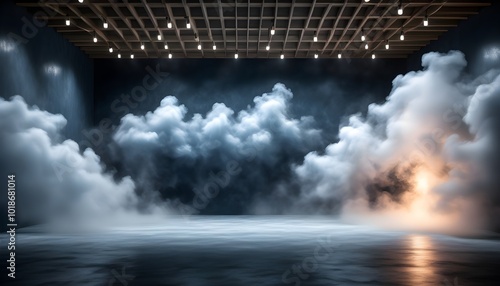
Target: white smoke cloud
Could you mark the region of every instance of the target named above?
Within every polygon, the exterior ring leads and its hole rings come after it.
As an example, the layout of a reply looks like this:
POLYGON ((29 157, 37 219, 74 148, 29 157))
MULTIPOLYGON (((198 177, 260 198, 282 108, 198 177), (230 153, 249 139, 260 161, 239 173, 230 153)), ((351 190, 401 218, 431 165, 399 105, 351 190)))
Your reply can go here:
MULTIPOLYGON (((37 223, 70 218, 97 222, 127 213, 137 213, 137 207, 138 199, 134 192, 135 184, 128 176, 116 182, 111 174, 105 173, 99 158, 90 148, 80 153, 78 144, 70 139, 62 141, 61 130, 66 124, 66 119, 61 115, 56 115, 40 110, 36 107, 29 108, 21 96, 16 96, 8 100, 0 99, 0 146, 2 161, 2 173, 5 177, 9 174, 16 174, 17 190, 16 194, 17 216, 22 225, 28 223, 37 223)), ((5 201, 1 206, 7 206, 5 201)))
POLYGON ((329 213, 340 211, 335 206, 341 206, 341 213, 345 218, 357 220, 373 220, 380 224, 388 224, 411 228, 434 229, 452 228, 461 225, 473 224, 492 222, 492 213, 498 213, 499 194, 498 183, 493 167, 498 165, 499 119, 498 110, 500 98, 500 79, 498 71, 491 72, 474 80, 468 80, 463 71, 466 66, 464 55, 458 51, 446 54, 430 53, 423 56, 422 61, 424 70, 399 76, 393 81, 393 89, 384 104, 370 104, 366 117, 354 115, 349 118, 349 123, 339 129, 339 141, 328 146, 323 154, 312 152, 306 155, 303 164, 295 167, 295 173, 299 180, 300 194, 290 208, 293 212, 299 209, 329 213))

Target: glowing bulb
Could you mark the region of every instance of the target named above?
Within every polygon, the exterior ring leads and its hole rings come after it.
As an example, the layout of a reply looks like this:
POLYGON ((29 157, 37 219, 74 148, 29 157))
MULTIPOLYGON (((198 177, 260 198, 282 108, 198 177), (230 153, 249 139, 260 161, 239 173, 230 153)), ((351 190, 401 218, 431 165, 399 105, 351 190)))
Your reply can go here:
POLYGON ((168 19, 167 26, 167 28, 171 29, 172 27, 172 21, 171 23, 170 19, 168 19))
POLYGON ((145 48, 144 44, 141 43, 141 47, 140 45, 141 50, 144 50, 145 48))
POLYGON ((213 46, 213 50, 216 50, 216 46, 214 42, 213 46))
POLYGON ((97 43, 98 40, 96 36, 93 37, 93 42, 96 43, 97 43))
POLYGON ((388 50, 390 46, 389 47, 389 43, 386 43, 385 48, 386 49, 388 50))
POLYGON ((366 36, 363 34, 362 33, 361 40, 364 41, 366 40, 366 36))
POLYGON ((65 26, 70 26, 70 19, 67 19, 65 23, 67 25, 65 26))
POLYGON ((318 41, 318 37, 316 36, 314 36, 313 41, 316 42, 318 41))
POLYGON ((165 43, 164 48, 166 51, 168 48, 168 44, 165 43))
POLYGON ((113 53, 113 48, 111 46, 109 49, 110 54, 111 53, 113 53))
POLYGON ((191 24, 188 19, 187 21, 186 19, 186 27, 187 29, 191 29, 191 24))
POLYGON ((83 0, 77 0, 80 2, 78 3, 83 3, 85 1, 83 0))
POLYGON ((119 58, 121 58, 121 54, 119 52, 117 56, 119 58))
POLYGON ((315 60, 316 59, 318 58, 318 54, 316 52, 314 55, 315 60))
POLYGON ((424 26, 428 26, 429 23, 427 15, 424 19, 423 24, 424 26))
POLYGON ((371 1, 369 0, 364 0, 366 3, 371 1))
POLYGON ((161 34, 158 34, 157 38, 160 42, 162 38, 161 34))
POLYGON ((202 45, 200 44, 199 43, 197 47, 199 51, 200 50, 202 49, 202 45))
POLYGON ((369 46, 368 44, 365 44, 365 48, 366 50, 370 47, 369 46))
POLYGON ((171 59, 172 58, 172 54, 170 53, 169 52, 168 58, 171 59))
POLYGON ((403 31, 400 36, 400 40, 403 41, 404 41, 405 37, 403 31))
POLYGON ((108 28, 108 23, 109 22, 105 21, 103 23, 103 28, 106 29, 108 28))
POLYGON ((372 59, 375 59, 376 58, 375 54, 372 54, 372 59))
POLYGON ((272 27, 270 33, 272 34, 270 35, 275 35, 275 31, 274 27, 272 27))
POLYGON ((238 53, 235 53, 234 58, 237 59, 238 59, 239 55, 238 57, 238 53))
POLYGON ((341 53, 338 53, 338 58, 341 59, 342 57, 341 53))
POLYGON ((283 52, 280 56, 281 59, 284 59, 284 55, 283 52))
POLYGON ((131 54, 130 57, 132 59, 134 59, 134 54, 131 54))
POLYGON ((397 10, 398 15, 403 15, 403 9, 401 5, 401 3, 398 7, 398 12, 397 10))
POLYGON ((266 47, 267 52, 268 51, 270 50, 270 46, 268 44, 266 47))

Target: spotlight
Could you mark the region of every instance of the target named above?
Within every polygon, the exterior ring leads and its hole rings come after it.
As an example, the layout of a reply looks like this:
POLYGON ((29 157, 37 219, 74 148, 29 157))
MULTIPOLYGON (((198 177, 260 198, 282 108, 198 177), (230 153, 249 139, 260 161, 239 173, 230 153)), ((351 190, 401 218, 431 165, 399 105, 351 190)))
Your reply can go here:
POLYGON ((169 44, 165 43, 164 48, 166 51, 168 49, 168 45, 169 44))
POLYGON ((145 49, 145 46, 142 42, 140 47, 142 51, 143 50, 145 49))
POLYGON ((121 58, 121 54, 119 52, 117 56, 119 58, 121 58))
POLYGON ((191 29, 191 22, 190 24, 189 19, 186 19, 186 27, 187 29, 191 29))
POLYGON ((172 54, 170 53, 169 52, 168 58, 171 59, 172 58, 172 54))
POLYGON ((316 32, 314 34, 313 41, 316 42, 318 41, 318 38, 316 32))
POLYGON ((280 56, 281 59, 284 59, 284 55, 283 52, 280 56))
POLYGON ((365 49, 368 50, 369 46, 368 44, 369 43, 365 44, 365 49))
POLYGON ((69 18, 65 20, 67 21, 65 22, 66 26, 70 26, 70 19, 69 18))
POLYGON ((404 41, 405 38, 403 30, 400 35, 400 40, 403 41, 404 41))
POLYGON ((338 53, 338 58, 341 59, 342 57, 341 53, 338 53))
POLYGON ((170 18, 167 17, 167 28, 171 29, 172 27, 172 23, 170 19, 170 18))
POLYGON ((269 43, 266 47, 266 50, 269 51, 270 50, 270 46, 269 43))
POLYGON ((162 38, 161 34, 158 34, 157 38, 160 42, 162 38))
POLYGON ((424 26, 428 26, 429 23, 428 18, 429 17, 425 16, 423 23, 424 26))
POLYGON ((134 54, 131 54, 130 57, 132 59, 134 59, 134 54))
POLYGON ((375 54, 372 54, 372 59, 375 59, 376 58, 375 54))
POLYGON ((213 50, 216 50, 216 45, 217 44, 213 43, 213 50))
POLYGON ((199 43, 197 47, 199 51, 200 50, 202 49, 202 45, 199 43))
POLYGON ((109 47, 109 53, 113 53, 113 48, 111 47, 109 47))
POLYGON ((390 42, 386 41, 385 48, 386 49, 388 50, 390 46, 389 47, 389 43, 390 42))
POLYGON ((108 23, 105 19, 103 23, 103 28, 106 29, 108 28, 108 23))
POLYGON ((316 59, 318 58, 318 54, 316 52, 314 55, 315 60, 316 59))
POLYGON ((271 27, 270 33, 271 35, 275 35, 275 31, 274 27, 271 27))
POLYGON ((238 53, 235 53, 234 56, 235 59, 238 59, 239 56, 238 53))

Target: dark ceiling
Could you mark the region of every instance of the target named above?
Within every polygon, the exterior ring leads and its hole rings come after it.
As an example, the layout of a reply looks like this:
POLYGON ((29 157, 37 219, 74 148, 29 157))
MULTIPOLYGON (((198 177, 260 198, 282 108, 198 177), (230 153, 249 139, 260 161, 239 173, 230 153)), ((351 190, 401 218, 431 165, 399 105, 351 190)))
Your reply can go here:
POLYGON ((438 1, 426 0, 412 1, 384 0, 350 0, 346 1, 304 0, 287 1, 251 0, 213 0, 209 1, 183 0, 172 1, 160 0, 127 1, 111 0, 70 0, 58 1, 50 0, 38 1, 16 1, 18 5, 26 7, 36 18, 48 17, 48 24, 92 58, 109 58, 118 56, 129 57, 133 53, 135 58, 166 58, 170 55, 176 58, 225 58, 234 57, 236 52, 240 58, 279 58, 282 54, 286 58, 313 58, 316 53, 319 58, 345 57, 356 58, 405 58, 479 11, 483 7, 490 5, 491 1, 438 1), (398 15, 398 9, 400 4, 404 14, 398 15), (428 26, 422 24, 427 16, 428 26), (108 27, 104 29, 104 22, 108 22, 108 27), (399 39, 404 33, 404 40, 399 39), (95 36, 98 42, 92 41, 95 36), (71 25, 66 25, 68 19, 71 25), (188 21, 192 27, 187 27, 188 21), (108 48, 113 48, 112 54, 108 48), (363 42, 362 35, 366 37, 363 42))

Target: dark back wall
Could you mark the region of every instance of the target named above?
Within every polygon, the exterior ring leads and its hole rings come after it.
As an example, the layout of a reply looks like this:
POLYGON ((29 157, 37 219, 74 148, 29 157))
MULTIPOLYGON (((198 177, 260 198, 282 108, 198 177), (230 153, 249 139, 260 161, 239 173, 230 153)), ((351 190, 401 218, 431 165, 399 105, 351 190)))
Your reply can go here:
MULTIPOLYGON (((89 58, 55 31, 37 20, 23 8, 16 6, 11 0, 0 1, 0 96, 7 99, 15 95, 21 95, 29 105, 35 105, 52 113, 60 113, 65 116, 68 122, 64 132, 66 137, 79 141, 84 138, 82 131, 92 123, 93 103, 93 63, 89 58)), ((40 8, 39 13, 51 13, 51 11, 40 8)))

